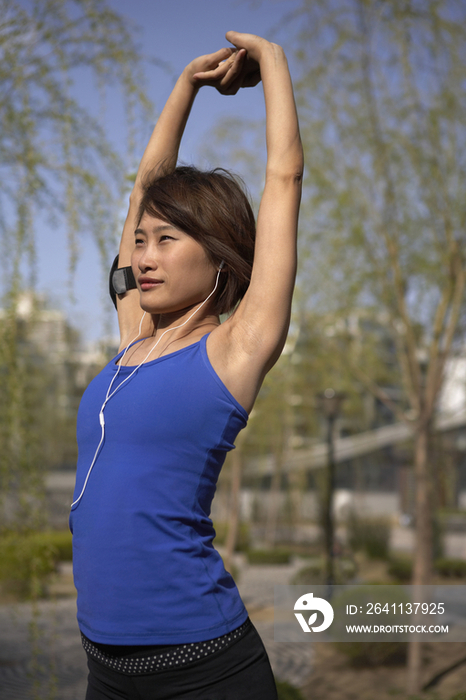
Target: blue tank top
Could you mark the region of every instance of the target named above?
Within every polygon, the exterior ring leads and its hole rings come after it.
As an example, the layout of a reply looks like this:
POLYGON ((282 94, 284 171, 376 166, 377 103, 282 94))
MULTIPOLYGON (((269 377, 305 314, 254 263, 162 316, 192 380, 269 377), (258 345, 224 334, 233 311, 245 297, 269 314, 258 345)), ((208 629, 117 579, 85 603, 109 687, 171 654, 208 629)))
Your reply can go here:
MULTIPOLYGON (((93 642, 128 645, 153 644, 178 644, 207 640, 230 632, 246 620, 247 613, 234 582, 212 544, 215 533, 209 514, 218 476, 227 452, 234 448, 234 440, 247 421, 247 413, 226 388, 211 365, 206 352, 207 334, 199 342, 144 364, 112 397, 105 408, 105 439, 90 476, 83 496, 70 512, 70 526, 73 536, 73 555, 75 583, 78 593, 78 620, 81 631, 93 642)), ((79 453, 74 501, 80 494, 101 435, 99 412, 112 378, 117 370, 120 353, 95 378, 84 393, 78 413, 77 434, 79 453)), ((132 372, 134 367, 121 366, 114 389, 132 372)))

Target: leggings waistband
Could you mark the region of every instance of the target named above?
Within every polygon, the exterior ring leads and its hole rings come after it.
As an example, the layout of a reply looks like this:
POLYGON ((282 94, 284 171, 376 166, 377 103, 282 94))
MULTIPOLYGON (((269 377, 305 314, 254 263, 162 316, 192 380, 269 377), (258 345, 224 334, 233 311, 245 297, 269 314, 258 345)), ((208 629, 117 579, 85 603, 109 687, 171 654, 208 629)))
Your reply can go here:
POLYGON ((148 647, 147 652, 141 651, 141 647, 137 647, 137 656, 134 652, 116 656, 106 651, 104 645, 94 643, 81 633, 83 647, 87 654, 96 661, 118 672, 129 675, 139 675, 174 669, 215 653, 225 648, 238 639, 246 632, 251 623, 249 617, 243 624, 231 632, 211 640, 177 645, 163 645, 159 652, 154 646, 148 647))

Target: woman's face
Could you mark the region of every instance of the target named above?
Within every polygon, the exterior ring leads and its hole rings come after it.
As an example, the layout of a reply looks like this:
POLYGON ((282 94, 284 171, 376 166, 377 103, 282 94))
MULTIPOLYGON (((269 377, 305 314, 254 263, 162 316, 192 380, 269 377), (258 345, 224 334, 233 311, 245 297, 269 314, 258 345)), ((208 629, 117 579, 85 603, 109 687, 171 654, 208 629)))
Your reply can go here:
POLYGON ((160 219, 144 214, 138 227, 135 232, 135 248, 132 255, 132 267, 140 294, 141 308, 151 314, 168 314, 183 310, 203 301, 210 293, 215 285, 216 270, 208 258, 203 247, 192 237, 160 219))

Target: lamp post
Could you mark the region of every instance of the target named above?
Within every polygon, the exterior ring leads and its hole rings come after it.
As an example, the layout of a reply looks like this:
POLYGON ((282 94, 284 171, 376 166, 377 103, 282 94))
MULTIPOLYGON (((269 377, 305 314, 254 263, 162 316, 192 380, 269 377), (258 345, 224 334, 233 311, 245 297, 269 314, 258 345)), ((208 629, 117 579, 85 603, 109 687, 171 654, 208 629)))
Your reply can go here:
POLYGON ((320 406, 327 421, 327 464, 324 497, 323 519, 325 539, 325 557, 326 561, 325 574, 326 582, 330 593, 334 582, 335 577, 334 566, 334 534, 333 503, 333 496, 335 485, 334 433, 334 426, 340 410, 341 405, 346 396, 344 393, 337 393, 334 389, 328 388, 323 393, 318 396, 320 406))

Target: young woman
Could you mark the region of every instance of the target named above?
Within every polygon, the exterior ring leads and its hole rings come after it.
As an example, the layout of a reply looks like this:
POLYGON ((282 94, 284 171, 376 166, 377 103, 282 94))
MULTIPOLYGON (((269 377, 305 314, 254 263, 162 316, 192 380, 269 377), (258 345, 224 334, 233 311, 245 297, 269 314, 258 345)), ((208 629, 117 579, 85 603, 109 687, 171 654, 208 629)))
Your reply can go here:
POLYGON ((73 533, 75 582, 78 592, 78 618, 90 669, 87 699, 120 698, 195 700, 273 700, 277 694, 267 654, 233 583, 212 543, 215 534, 209 516, 219 470, 239 431, 244 427, 264 377, 280 355, 288 330, 296 263, 296 237, 303 159, 292 86, 283 49, 255 35, 230 32, 225 36, 235 46, 195 59, 183 71, 158 121, 139 167, 118 255, 120 269, 131 265, 138 289, 116 288, 121 342, 120 352, 93 381, 83 396, 78 418, 79 461, 70 522, 73 533), (246 198, 234 178, 221 169, 203 174, 194 168, 176 168, 178 148, 196 94, 203 85, 214 86, 221 94, 234 94, 241 88, 255 85, 261 78, 265 95, 267 156, 266 179, 255 232, 253 215, 246 198), (221 325, 219 313, 233 312, 221 325))

